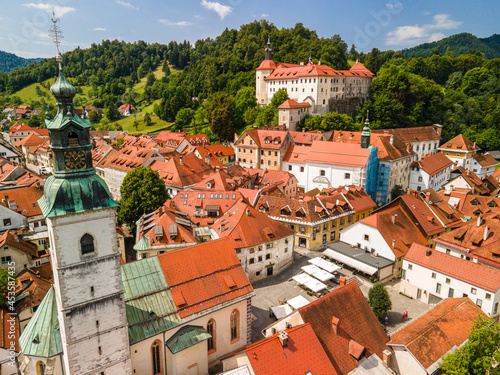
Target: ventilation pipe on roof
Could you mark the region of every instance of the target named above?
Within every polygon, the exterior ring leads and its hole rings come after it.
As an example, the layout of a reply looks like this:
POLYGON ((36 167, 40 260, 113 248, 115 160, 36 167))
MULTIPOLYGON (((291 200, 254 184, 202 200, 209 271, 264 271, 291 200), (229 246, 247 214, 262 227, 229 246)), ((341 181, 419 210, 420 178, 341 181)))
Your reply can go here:
POLYGON ((318 61, 318 65, 321 65, 321 61, 318 61))
POLYGON ((392 248, 395 248, 396 244, 396 239, 393 239, 392 242, 392 248))
POLYGON ((346 285, 346 278, 343 276, 341 276, 339 282, 339 286, 341 287, 345 285, 346 285))
POLYGON ((394 135, 391 135, 390 138, 390 144, 393 145, 394 139, 394 135))
POLYGON ((304 64, 304 62, 300 62, 300 65, 303 66, 304 64))
POLYGON ((204 159, 206 160, 205 161, 207 165, 210 165, 210 158, 208 157, 204 159))
POLYGON ((184 165, 183 160, 183 156, 181 155, 179 159, 181 165, 184 165))
POLYGON ((481 224, 482 222, 481 216, 478 216, 477 219, 477 224, 476 224, 478 228, 481 224))
POLYGON ((250 216, 250 211, 248 208, 246 211, 246 215, 249 216, 250 216))
POLYGON ((426 251, 426 255, 427 257, 431 255, 432 253, 431 249, 427 249, 426 251))
POLYGON ((396 224, 397 216, 398 216, 397 214, 393 214, 391 218, 393 224, 396 224))
POLYGON ((390 351, 386 349, 386 350, 383 351, 383 357, 382 359, 385 364, 389 367, 390 366, 390 362, 392 355, 391 351, 390 351))
POLYGON ((340 334, 339 333, 339 318, 338 318, 334 316, 332 318, 331 325, 332 323, 332 328, 336 335, 340 334))
POLYGON ((429 192, 424 193, 426 194, 426 195, 425 199, 428 204, 430 201, 430 197, 431 193, 429 192))
POLYGON ((488 239, 489 235, 489 228, 490 227, 486 226, 484 231, 483 240, 486 241, 488 239))

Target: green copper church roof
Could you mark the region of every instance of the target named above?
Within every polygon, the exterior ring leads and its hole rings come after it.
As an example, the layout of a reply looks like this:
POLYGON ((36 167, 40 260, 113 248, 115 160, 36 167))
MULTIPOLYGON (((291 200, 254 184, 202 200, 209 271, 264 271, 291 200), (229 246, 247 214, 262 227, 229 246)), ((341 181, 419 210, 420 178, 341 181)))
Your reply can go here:
POLYGON ((196 326, 188 325, 181 328, 170 338, 166 341, 166 345, 170 350, 174 354, 188 348, 212 337, 202 326, 196 326))
POLYGON ((43 196, 37 201, 45 217, 52 217, 98 209, 119 206, 112 198, 107 186, 103 179, 94 173, 90 175, 86 175, 82 177, 73 176, 64 178, 56 175, 51 176, 45 181, 43 196))
POLYGON ((19 342, 22 353, 27 356, 32 356, 45 358, 49 358, 62 353, 62 346, 57 311, 57 305, 54 287, 51 287, 26 327, 19 338, 19 342))

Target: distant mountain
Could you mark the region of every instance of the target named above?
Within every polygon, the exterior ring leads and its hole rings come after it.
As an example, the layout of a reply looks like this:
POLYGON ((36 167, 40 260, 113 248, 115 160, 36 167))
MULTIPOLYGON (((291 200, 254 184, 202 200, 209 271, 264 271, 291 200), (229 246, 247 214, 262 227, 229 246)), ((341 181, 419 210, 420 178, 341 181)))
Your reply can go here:
POLYGON ((472 34, 468 33, 460 33, 435 42, 426 43, 410 48, 402 50, 402 54, 406 57, 427 57, 436 49, 443 55, 448 49, 458 55, 464 54, 472 50, 476 50, 482 52, 487 59, 500 58, 500 34, 495 34, 487 38, 479 38, 472 34))
POLYGON ((28 59, 19 57, 14 54, 2 51, 0 51, 0 71, 9 72, 17 68, 27 67, 30 63, 40 61, 40 58, 32 59, 28 59))

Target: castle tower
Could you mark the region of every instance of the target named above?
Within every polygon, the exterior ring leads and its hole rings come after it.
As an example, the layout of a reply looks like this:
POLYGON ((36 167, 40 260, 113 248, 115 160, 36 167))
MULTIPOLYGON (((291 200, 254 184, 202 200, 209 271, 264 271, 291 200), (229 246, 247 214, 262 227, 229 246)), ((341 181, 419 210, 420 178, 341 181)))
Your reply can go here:
POLYGON ((265 59, 256 70, 256 93, 257 103, 261 106, 268 105, 267 84, 265 78, 271 74, 276 68, 276 64, 272 60, 272 52, 271 45, 269 37, 265 51, 265 59))
POLYGON ((365 149, 369 148, 370 144, 371 133, 369 124, 368 113, 366 118, 362 133, 361 134, 361 148, 365 149))
MULTIPOLYGON (((106 184, 96 173, 92 163, 90 133, 91 123, 75 114, 72 100, 77 90, 65 79, 60 66, 59 77, 50 90, 57 101, 58 110, 54 119, 46 120, 54 161, 55 173, 45 181, 43 197, 38 201, 48 225, 52 267, 54 275, 54 292, 57 305, 57 315, 62 351, 62 361, 65 375, 84 374, 97 374, 114 375, 131 374, 130 350, 119 255, 117 248, 115 213, 116 204, 112 199, 106 184)), ((63 58, 57 56, 59 64, 63 58)))

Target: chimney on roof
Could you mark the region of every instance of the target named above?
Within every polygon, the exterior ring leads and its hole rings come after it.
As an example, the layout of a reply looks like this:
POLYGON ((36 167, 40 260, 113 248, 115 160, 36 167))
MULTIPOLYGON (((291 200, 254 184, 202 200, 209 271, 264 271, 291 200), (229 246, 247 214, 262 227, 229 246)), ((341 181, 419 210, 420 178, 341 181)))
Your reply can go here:
POLYGON ((383 351, 383 357, 382 359, 385 364, 389 367, 390 366, 390 362, 392 355, 392 353, 388 350, 387 349, 383 351))
POLYGON ((256 127, 254 124, 253 129, 257 129, 257 125, 256 127))
POLYGON ((479 227, 481 225, 482 221, 481 217, 482 216, 478 215, 477 220, 477 227, 479 227))
POLYGON ((268 129, 268 125, 264 125, 264 129, 267 130, 268 129))
POLYGON ((321 65, 321 61, 318 61, 318 65, 321 65))
POLYGON ((345 188, 349 193, 350 189, 350 185, 345 185, 345 188))
POLYGON ((302 130, 303 134, 305 131, 305 127, 303 127, 302 130))
POLYGON ((303 66, 304 64, 304 62, 300 62, 300 65, 303 66))
POLYGON ((8 195, 5 195, 3 199, 3 202, 7 204, 7 206, 9 201, 8 200, 8 197, 9 199, 8 195))
POLYGON ((346 278, 343 276, 341 276, 339 282, 339 286, 341 287, 345 285, 346 285, 346 278))
POLYGON ((390 138, 390 144, 393 145, 394 139, 394 135, 391 135, 390 138))
POLYGON ((332 318, 331 325, 332 323, 332 328, 336 335, 340 334, 339 333, 339 318, 338 318, 334 316, 332 318))
POLYGON ((250 211, 247 207, 246 214, 248 216, 250 216, 250 211))
POLYGON ((160 216, 163 215, 164 211, 164 207, 162 206, 160 206, 158 210, 158 213, 160 216))
POLYGON ((393 239, 392 242, 392 248, 394 249, 396 245, 396 239, 393 239))
POLYGON ((408 143, 406 146, 407 153, 408 151, 410 154, 411 150, 411 144, 408 143))
POLYGON ((205 159, 206 164, 210 165, 210 159, 211 158, 207 157, 205 159))
POLYGON ((430 192, 426 192, 425 195, 426 195, 425 199, 428 204, 430 201, 430 197, 431 193, 430 192))
POLYGON ((426 251, 426 255, 427 257, 431 255, 432 254, 432 250, 431 249, 427 249, 426 251))
POLYGON ((286 347, 288 342, 288 336, 287 332, 281 330, 278 336, 280 343, 282 347, 286 347))
POLYGON ((397 216, 397 214, 393 214, 391 218, 393 224, 396 224, 398 214, 397 216))
POLYGON ((476 143, 474 140, 473 145, 473 149, 477 148, 476 147, 476 143))
POLYGON ((486 225, 484 231, 483 240, 486 241, 488 239, 489 235, 489 227, 487 226, 486 225))
POLYGON ((183 161, 183 157, 182 154, 179 158, 179 161, 181 165, 184 165, 183 161))

